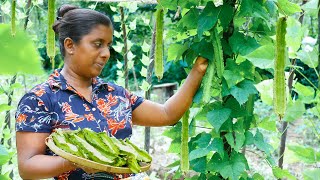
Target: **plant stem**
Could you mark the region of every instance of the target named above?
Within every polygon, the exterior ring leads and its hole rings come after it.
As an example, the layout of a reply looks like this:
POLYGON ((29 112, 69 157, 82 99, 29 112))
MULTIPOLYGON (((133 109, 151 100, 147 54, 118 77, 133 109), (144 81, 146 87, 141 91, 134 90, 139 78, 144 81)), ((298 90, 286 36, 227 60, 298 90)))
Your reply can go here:
POLYGON ((126 28, 125 24, 124 11, 123 7, 120 7, 121 21, 122 32, 124 33, 122 33, 124 44, 123 50, 124 62, 124 72, 125 84, 125 88, 127 89, 129 88, 128 71, 128 59, 127 55, 128 51, 127 40, 127 35, 126 28))

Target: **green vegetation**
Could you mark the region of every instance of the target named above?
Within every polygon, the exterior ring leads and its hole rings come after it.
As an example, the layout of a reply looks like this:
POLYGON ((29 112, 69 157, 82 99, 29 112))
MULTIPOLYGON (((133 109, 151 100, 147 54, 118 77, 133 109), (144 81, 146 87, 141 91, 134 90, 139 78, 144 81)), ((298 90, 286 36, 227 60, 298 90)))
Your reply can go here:
MULTIPOLYGON (((159 0, 158 4, 116 3, 65 1, 55 2, 55 7, 68 3, 98 10, 111 16, 114 26, 114 43, 111 50, 111 57, 101 75, 105 79, 124 86, 125 82, 124 74, 128 73, 129 89, 146 91, 156 84, 168 82, 182 83, 198 55, 209 59, 209 67, 200 88, 195 97, 189 114, 184 116, 183 127, 181 122, 167 129, 163 135, 173 139, 168 152, 183 157, 180 168, 180 159, 167 167, 173 169, 166 174, 157 174, 164 179, 251 179, 296 179, 317 180, 320 176, 319 164, 320 160, 320 114, 319 63, 318 20, 319 0, 184 0, 159 0), (152 45, 152 35, 154 24, 160 23, 155 12, 161 10, 163 17, 163 44, 157 43, 156 47, 163 47, 163 54, 158 51, 157 65, 163 64, 163 77, 160 82, 154 74, 150 85, 146 80, 152 45), (127 42, 123 40, 119 7, 124 9, 124 20, 127 30, 127 42), (123 51, 125 42, 127 47, 126 55, 128 60, 125 68, 123 51), (278 19, 286 21, 286 27, 281 25, 277 25, 278 19), (280 93, 273 94, 273 83, 280 93), (284 142, 284 155, 279 149, 284 142), (273 66, 280 60, 281 66, 273 66), (281 77, 281 83, 276 78, 281 77)), ((48 1, 35 0, 30 3, 17 1, 15 13, 12 12, 12 1, 2 0, 0 4, 0 111, 0 179, 18 179, 14 131, 14 117, 15 107, 22 95, 36 84, 45 80, 48 74, 52 71, 52 67, 61 68, 64 64, 56 44, 47 55, 46 46, 54 40, 46 37, 48 18, 48 1), (16 24, 15 36, 11 36, 15 29, 11 24, 16 24), (51 62, 49 56, 54 57, 51 62)), ((115 147, 111 144, 109 148, 116 152, 121 145, 115 147)), ((111 142, 103 140, 106 145, 111 142)), ((130 160, 134 167, 135 162, 130 160)))

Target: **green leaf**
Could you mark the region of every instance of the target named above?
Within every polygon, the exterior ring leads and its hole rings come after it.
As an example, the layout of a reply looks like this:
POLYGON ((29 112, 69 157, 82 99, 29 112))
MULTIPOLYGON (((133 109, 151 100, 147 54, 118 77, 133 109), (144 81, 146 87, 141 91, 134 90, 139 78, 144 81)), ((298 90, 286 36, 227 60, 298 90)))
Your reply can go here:
POLYGON ((180 165, 180 160, 178 160, 174 162, 166 166, 166 167, 171 168, 175 167, 180 165))
POLYGON ((196 8, 192 8, 187 12, 188 13, 184 15, 180 20, 177 25, 178 27, 181 26, 186 28, 190 30, 191 29, 197 29, 197 23, 194 23, 195 20, 199 19, 199 13, 197 9, 196 8))
POLYGON ((225 108, 221 109, 219 109, 210 111, 207 115, 208 120, 210 124, 214 127, 215 131, 218 132, 223 123, 229 118, 231 113, 231 109, 225 108))
POLYGON ((302 12, 302 11, 298 4, 292 3, 287 0, 278 0, 278 4, 279 10, 281 13, 286 13, 283 15, 289 16, 293 15, 293 14, 298 12, 302 12))
POLYGON ((244 0, 242 1, 241 2, 239 16, 250 17, 256 17, 261 18, 267 20, 268 18, 269 20, 267 11, 265 10, 263 6, 262 1, 250 0, 244 0))
POLYGON ((10 106, 6 104, 0 104, 0 112, 12 110, 10 109, 13 109, 13 106, 10 106))
POLYGON ((194 171, 199 172, 205 173, 206 168, 207 164, 207 162, 206 157, 201 157, 203 158, 200 158, 190 161, 190 169, 191 167, 194 171))
POLYGON ((225 29, 227 29, 233 17, 234 13, 233 7, 228 3, 226 3, 220 8, 222 8, 220 14, 219 13, 219 18, 221 26, 225 29))
POLYGON ((247 164, 245 157, 240 153, 237 153, 233 151, 231 154, 230 159, 228 159, 228 156, 226 156, 222 159, 216 152, 208 163, 208 167, 207 170, 210 171, 215 171, 220 173, 224 179, 231 179, 235 180, 239 179, 240 175, 245 171, 247 164))
POLYGON ((116 12, 117 10, 117 8, 113 6, 110 5, 109 8, 110 6, 111 11, 116 12))
POLYGON ((138 9, 137 2, 132 2, 128 3, 127 9, 128 8, 130 13, 135 13, 137 10, 138 9))
POLYGON ((182 124, 180 120, 176 125, 169 129, 165 131, 164 131, 162 135, 163 135, 172 139, 181 139, 181 130, 182 124))
POLYGON ((275 17, 277 14, 277 7, 273 1, 271 0, 269 0, 265 2, 265 6, 267 10, 271 16, 271 17, 275 17))
MULTIPOLYGON (((131 61, 135 58, 135 56, 130 50, 127 54, 128 60, 131 61)), ((130 68, 129 67, 129 69, 130 69, 130 68)))
POLYGON ((182 0, 178 1, 178 5, 183 8, 190 9, 192 7, 194 7, 198 5, 200 3, 198 2, 200 1, 196 0, 180 1, 182 0))
POLYGON ((246 138, 244 134, 245 133, 235 132, 236 142, 234 147, 235 151, 239 152, 240 150, 243 146, 245 142, 245 138, 246 138))
POLYGON ((144 91, 148 91, 151 86, 146 80, 143 80, 143 82, 141 86, 138 86, 144 91))
POLYGON ((233 87, 234 86, 243 80, 244 80, 244 78, 238 71, 224 70, 223 75, 223 76, 226 81, 229 88, 233 87))
POLYGON ((148 56, 147 58, 147 56, 143 54, 142 57, 141 62, 146 66, 148 66, 150 64, 150 60, 148 56))
POLYGON ((228 57, 226 65, 227 64, 225 68, 234 72, 236 72, 242 76, 247 79, 254 80, 255 80, 255 66, 249 61, 245 60, 240 63, 237 63, 232 59, 229 58, 228 57))
POLYGON ((275 54, 275 50, 273 45, 265 45, 258 48, 249 54, 245 55, 244 57, 250 61, 251 61, 253 65, 262 69, 272 68, 274 63, 275 54))
POLYGON ((136 28, 136 19, 135 19, 129 23, 129 26, 130 30, 135 30, 136 28))
POLYGON ((177 8, 177 0, 161 0, 157 2, 159 3, 158 6, 162 8, 167 8, 171 10, 176 10, 177 8))
POLYGON ((241 106, 237 100, 233 97, 231 97, 233 96, 229 97, 227 101, 225 102, 224 107, 227 108, 231 109, 232 111, 231 116, 230 114, 230 118, 235 118, 242 117, 247 115, 247 110, 246 112, 245 106, 241 106))
POLYGON ((269 79, 267 80, 261 81, 259 84, 255 85, 255 86, 259 92, 261 97, 262 102, 268 105, 273 105, 273 79, 269 79))
POLYGON ((11 29, 10 25, 6 24, 0 24, 0 54, 1 54, 0 59, 0 70, 1 74, 15 74, 19 72, 34 74, 43 74, 43 70, 41 64, 40 58, 34 45, 32 40, 26 35, 24 31, 20 30, 16 30, 16 34, 13 38, 11 35, 11 29))
POLYGON ((233 134, 234 133, 230 132, 226 134, 225 137, 228 143, 231 147, 232 148, 234 148, 235 144, 235 137, 234 139, 233 134))
POLYGON ((0 175, 0 179, 3 180, 11 180, 10 175, 10 173, 8 173, 4 175, 0 175))
POLYGON ((253 180, 264 180, 264 177, 258 173, 256 173, 252 176, 253 180))
POLYGON ((19 89, 19 88, 23 88, 22 84, 18 83, 15 83, 10 86, 10 90, 19 89))
POLYGON ((245 142, 245 135, 243 133, 235 132, 234 131, 234 136, 233 135, 232 131, 231 133, 227 133, 225 136, 229 145, 237 152, 239 152, 239 151, 242 147, 245 142), (235 139, 234 137, 235 136, 235 139))
POLYGON ((192 49, 188 49, 184 54, 183 53, 184 59, 187 63, 189 65, 193 64, 193 62, 199 54, 197 53, 199 52, 197 52, 192 49))
POLYGON ((265 117, 258 125, 258 127, 262 128, 266 130, 272 131, 273 132, 277 132, 276 121, 269 117, 265 117))
POLYGON ((208 147, 210 151, 214 151, 218 152, 221 157, 223 158, 224 156, 224 147, 223 140, 220 138, 214 138, 211 142, 211 143, 208 147))
POLYGON ((197 159, 204 156, 207 156, 210 151, 209 149, 205 148, 201 148, 193 150, 189 153, 189 161, 191 161, 195 159, 197 159))
POLYGON ((196 136, 194 141, 189 140, 191 141, 188 143, 191 143, 193 147, 194 146, 195 147, 206 148, 209 144, 211 140, 211 134, 203 132, 201 133, 196 136))
POLYGON ((296 178, 287 171, 289 170, 285 170, 278 168, 280 167, 274 167, 272 168, 273 174, 276 178, 287 178, 289 180, 296 180, 296 178))
MULTIPOLYGON (((222 139, 218 138, 213 139, 210 144, 211 137, 210 133, 209 136, 205 132, 205 136, 200 137, 200 138, 193 142, 193 144, 198 142, 198 147, 201 147, 191 151, 189 155, 189 161, 203 157, 208 155, 211 151, 215 151, 219 153, 223 158, 224 154, 223 143, 222 139), (208 141, 209 138, 209 143, 208 141), (206 139, 203 139, 204 138, 206 139), (199 144, 200 143, 202 144, 199 144)), ((202 132, 201 134, 203 134, 202 132)))
POLYGON ((181 139, 174 139, 171 143, 169 148, 167 152, 170 153, 174 153, 179 154, 181 151, 181 139))
POLYGON ((312 103, 313 100, 314 102, 315 91, 312 87, 308 86, 306 86, 298 82, 294 84, 294 86, 293 90, 298 93, 299 97, 298 98, 304 103, 308 104, 312 103))
POLYGON ((297 100, 293 101, 291 100, 287 103, 287 107, 284 118, 283 120, 288 122, 292 122, 301 118, 305 112, 305 105, 301 100, 297 100))
POLYGON ((292 53, 295 54, 299 49, 301 45, 302 40, 304 36, 304 32, 305 30, 301 27, 301 23, 297 20, 292 17, 288 17, 287 22, 287 26, 286 31, 287 29, 286 38, 286 44, 289 48, 289 56, 290 58, 294 58, 296 57, 291 55, 292 53))
POLYGON ((256 133, 254 137, 254 143, 257 147, 259 149, 262 151, 264 151, 268 156, 271 152, 272 148, 269 144, 264 141, 264 138, 262 133, 257 129, 256 133))
POLYGON ((230 37, 230 39, 229 40, 231 48, 234 53, 239 54, 243 56, 244 56, 252 52, 258 48, 260 46, 255 39, 249 36, 245 36, 244 34, 237 31, 230 37))
POLYGON ((118 44, 112 46, 115 51, 119 53, 121 53, 124 46, 124 45, 120 43, 116 43, 118 44))
POLYGON ((150 45, 145 42, 147 41, 144 41, 142 46, 141 47, 143 51, 144 52, 148 52, 150 49, 150 45))
POLYGON ((196 42, 191 45, 191 48, 201 56, 208 59, 210 60, 208 61, 212 60, 214 53, 213 55, 214 50, 212 44, 213 43, 208 42, 204 39, 203 38, 200 42, 196 42))
POLYGON ((304 11, 304 13, 314 17, 317 17, 318 11, 318 0, 311 0, 309 1, 305 4, 302 6, 301 7, 304 11))
POLYGON ((252 81, 246 80, 244 80, 235 86, 231 87, 230 92, 233 97, 236 98, 240 105, 243 105, 246 101, 247 103, 248 98, 250 94, 256 94, 257 92, 257 91, 252 81))
POLYGON ((313 148, 301 146, 295 145, 289 145, 288 148, 295 153, 293 154, 302 161, 306 163, 311 164, 318 162, 320 162, 320 152, 316 152, 313 148))
POLYGON ((254 142, 254 138, 253 134, 249 131, 246 131, 245 134, 245 143, 243 144, 248 145, 252 145, 254 142))
POLYGON ((303 174, 304 180, 319 180, 320 174, 320 168, 316 168, 318 169, 312 169, 304 170, 303 174))
POLYGON ((147 69, 144 67, 142 67, 140 72, 141 76, 142 76, 146 78, 147 76, 147 69))
POLYGON ((175 60, 179 60, 184 52, 188 49, 188 46, 186 42, 185 44, 181 45, 183 44, 171 44, 168 49, 168 56, 167 61, 175 60))
POLYGON ((303 49, 297 52, 297 55, 300 60, 305 64, 311 68, 316 68, 318 65, 318 52, 317 48, 313 48, 313 50, 311 51, 307 51, 303 49))
POLYGON ((4 146, 0 144, 0 166, 4 165, 5 164, 9 161, 11 157, 7 150, 4 146))
MULTIPOLYGON (((213 2, 208 2, 202 13, 200 15, 198 21, 198 36, 201 37, 205 31, 209 30, 214 26, 218 19, 219 13, 220 13, 222 8, 220 7, 215 7, 213 2)), ((194 22, 196 19, 191 20, 194 22)))

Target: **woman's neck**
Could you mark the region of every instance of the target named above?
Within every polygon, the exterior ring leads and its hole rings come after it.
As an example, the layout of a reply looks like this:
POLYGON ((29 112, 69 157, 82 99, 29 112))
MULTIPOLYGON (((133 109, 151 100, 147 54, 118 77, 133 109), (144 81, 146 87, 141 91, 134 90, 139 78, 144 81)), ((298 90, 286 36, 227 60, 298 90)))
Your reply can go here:
POLYGON ((63 75, 67 82, 67 83, 71 85, 75 88, 85 89, 91 87, 92 85, 92 78, 88 78, 81 76, 75 72, 71 69, 64 66, 60 73, 63 75))

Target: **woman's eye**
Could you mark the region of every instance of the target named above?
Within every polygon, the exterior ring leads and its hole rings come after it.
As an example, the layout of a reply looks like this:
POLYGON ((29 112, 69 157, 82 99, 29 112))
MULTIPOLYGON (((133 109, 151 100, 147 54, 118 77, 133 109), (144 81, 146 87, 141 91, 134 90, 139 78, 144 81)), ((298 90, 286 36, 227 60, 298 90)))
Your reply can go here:
POLYGON ((96 47, 101 47, 102 45, 103 44, 99 42, 95 42, 97 43, 94 43, 96 47))

